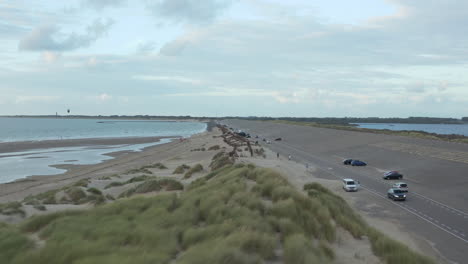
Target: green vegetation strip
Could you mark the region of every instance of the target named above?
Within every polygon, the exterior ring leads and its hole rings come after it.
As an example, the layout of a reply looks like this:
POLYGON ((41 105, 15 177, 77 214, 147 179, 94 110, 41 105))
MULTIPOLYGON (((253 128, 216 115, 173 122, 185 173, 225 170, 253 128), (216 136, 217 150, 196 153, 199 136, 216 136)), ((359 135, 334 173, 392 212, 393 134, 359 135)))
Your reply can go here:
POLYGON ((392 135, 413 137, 418 138, 438 140, 463 143, 468 143, 468 137, 461 135, 456 135, 454 134, 450 135, 431 133, 421 131, 405 130, 399 131, 384 129, 375 129, 361 128, 349 125, 330 124, 326 124, 311 122, 290 121, 284 120, 274 120, 269 122, 284 124, 308 126, 333 129, 342 130, 380 134, 392 135))
POLYGON ((189 178, 195 173, 197 173, 203 171, 203 166, 201 164, 197 164, 195 165, 189 170, 185 173, 184 178, 184 179, 188 179, 189 178))
POLYGON ((82 264, 93 263, 119 263, 123 264, 156 263, 202 264, 209 263, 263 263, 267 261, 290 264, 315 263, 333 263, 335 256, 332 245, 337 242, 337 226, 346 229, 357 238, 369 236, 374 253, 387 263, 433 263, 429 260, 411 251, 407 247, 388 238, 368 227, 349 207, 345 201, 319 185, 310 184, 305 187, 308 196, 299 192, 277 173, 271 170, 256 168, 252 165, 237 164, 216 169, 206 176, 196 180, 181 194, 167 193, 152 197, 139 197, 120 200, 85 211, 71 211, 45 215, 31 218, 19 226, 0 226, 0 263, 68 263, 82 264), (32 242, 26 238, 27 232, 35 232, 46 244, 32 250, 32 242))

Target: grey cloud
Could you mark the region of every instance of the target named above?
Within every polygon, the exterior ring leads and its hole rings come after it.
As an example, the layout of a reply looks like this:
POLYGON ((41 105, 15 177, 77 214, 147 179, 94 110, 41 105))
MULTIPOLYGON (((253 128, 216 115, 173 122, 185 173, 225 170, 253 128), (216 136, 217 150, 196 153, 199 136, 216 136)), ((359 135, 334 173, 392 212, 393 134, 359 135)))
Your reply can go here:
POLYGON ((197 0, 158 0, 154 1, 147 1, 147 7, 150 11, 153 14, 158 18, 168 19, 177 22, 184 22, 198 24, 202 24, 211 22, 227 8, 232 4, 233 0, 205 0, 201 1, 197 0))
POLYGON ((160 51, 160 54, 168 56, 175 56, 180 55, 185 48, 189 45, 189 41, 188 40, 180 39, 168 43, 163 46, 160 51))
POLYGON ((147 42, 141 43, 140 43, 137 48, 137 53, 144 54, 150 53, 154 51, 156 47, 156 43, 152 41, 147 42))
POLYGON ((53 25, 48 25, 36 28, 20 41, 19 46, 19 50, 38 51, 67 51, 89 46, 98 39, 108 32, 114 21, 110 19, 104 20, 97 19, 90 25, 86 29, 86 33, 82 34, 72 33, 68 35, 61 34, 59 26, 53 25))

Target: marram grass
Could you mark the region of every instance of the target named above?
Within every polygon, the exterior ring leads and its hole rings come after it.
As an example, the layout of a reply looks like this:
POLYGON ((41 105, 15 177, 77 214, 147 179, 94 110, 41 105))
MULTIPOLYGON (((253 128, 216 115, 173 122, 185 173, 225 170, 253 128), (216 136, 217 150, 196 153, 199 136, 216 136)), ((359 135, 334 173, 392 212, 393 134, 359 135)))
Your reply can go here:
POLYGON ((337 243, 336 224, 350 231, 357 238, 368 235, 375 254, 387 263, 433 263, 428 259, 421 256, 369 227, 339 198, 320 185, 313 184, 306 187, 307 195, 296 190, 281 176, 273 170, 256 168, 252 165, 237 164, 233 166, 224 166, 195 181, 179 193, 166 193, 151 197, 139 197, 123 199, 85 211, 69 211, 34 217, 17 226, 0 225, 0 262, 16 264, 23 263, 72 263, 76 264, 99 263, 132 263, 179 263, 183 264, 228 263, 234 264, 275 262, 290 264, 313 263, 334 263, 335 254, 331 245, 337 243), (26 237, 32 233, 36 234, 46 243, 41 247, 37 247, 26 237), (342 219, 352 222, 348 227, 342 219))

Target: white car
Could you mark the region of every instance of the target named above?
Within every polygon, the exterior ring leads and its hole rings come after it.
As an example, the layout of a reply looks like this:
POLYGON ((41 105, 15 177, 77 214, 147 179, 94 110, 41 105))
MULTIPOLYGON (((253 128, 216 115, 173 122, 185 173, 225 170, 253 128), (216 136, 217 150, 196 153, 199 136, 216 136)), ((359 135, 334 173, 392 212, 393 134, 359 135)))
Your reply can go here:
POLYGON ((399 189, 403 191, 408 192, 408 185, 406 183, 402 182, 397 182, 393 184, 392 188, 399 189))
POLYGON ((351 191, 357 191, 359 186, 359 181, 354 180, 354 179, 347 178, 342 180, 343 182, 343 189, 348 192, 351 191))

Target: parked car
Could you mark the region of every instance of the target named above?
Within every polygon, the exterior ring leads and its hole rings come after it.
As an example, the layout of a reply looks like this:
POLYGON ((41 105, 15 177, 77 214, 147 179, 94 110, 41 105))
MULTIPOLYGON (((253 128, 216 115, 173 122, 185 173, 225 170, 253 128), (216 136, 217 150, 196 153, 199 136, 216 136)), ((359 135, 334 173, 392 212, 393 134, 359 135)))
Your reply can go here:
POLYGON ((399 189, 404 191, 407 192, 408 192, 408 185, 406 183, 402 182, 397 182, 393 184, 393 188, 399 189))
POLYGON ((281 136, 280 138, 273 139, 276 141, 281 141, 282 140, 281 136))
POLYGON ((406 200, 406 192, 402 190, 395 188, 390 188, 387 193, 388 198, 389 198, 395 201, 398 200, 402 200, 402 201, 406 200))
POLYGON ((351 162, 351 166, 366 166, 367 164, 365 162, 358 160, 352 160, 351 162))
POLYGON ((344 161, 343 159, 343 164, 346 165, 351 165, 351 162, 354 160, 350 159, 345 159, 344 161))
POLYGON ((403 176, 400 172, 396 171, 387 171, 389 172, 385 172, 383 176, 383 179, 387 180, 392 179, 402 179, 403 177, 403 176))
POLYGON ((342 180, 343 182, 343 189, 348 192, 353 191, 357 191, 359 186, 359 181, 356 181, 352 179, 348 178, 342 180))

